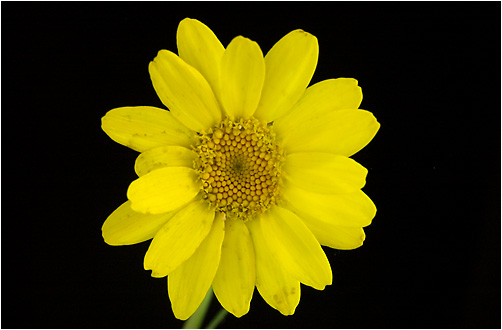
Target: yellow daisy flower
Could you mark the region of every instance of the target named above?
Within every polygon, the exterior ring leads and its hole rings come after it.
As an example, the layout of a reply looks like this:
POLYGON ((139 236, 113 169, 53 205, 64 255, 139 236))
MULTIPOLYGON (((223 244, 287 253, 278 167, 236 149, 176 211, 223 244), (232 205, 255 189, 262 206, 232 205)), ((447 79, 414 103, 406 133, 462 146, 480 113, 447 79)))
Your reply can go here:
POLYGON ((108 112, 102 119, 102 129, 115 141, 141 153, 134 164, 139 178, 131 183, 127 192, 128 200, 109 216, 101 229, 105 242, 111 245, 127 245, 153 239, 145 256, 144 269, 152 271, 152 277, 167 277, 169 296, 175 316, 183 320, 191 316, 201 303, 211 286, 217 299, 226 310, 238 317, 248 313, 255 286, 265 302, 285 315, 293 314, 300 299, 300 283, 321 290, 332 283, 331 267, 321 245, 337 249, 353 249, 361 246, 365 238, 363 227, 369 225, 376 212, 374 204, 361 190, 368 170, 349 157, 369 143, 380 126, 370 112, 358 109, 362 99, 362 92, 355 79, 345 78, 325 80, 307 88, 317 65, 318 45, 316 37, 302 30, 292 31, 277 42, 265 57, 257 43, 241 36, 235 37, 225 49, 213 32, 199 21, 187 18, 180 22, 177 34, 178 54, 162 49, 148 67, 155 91, 168 110, 145 106, 116 108, 108 112))

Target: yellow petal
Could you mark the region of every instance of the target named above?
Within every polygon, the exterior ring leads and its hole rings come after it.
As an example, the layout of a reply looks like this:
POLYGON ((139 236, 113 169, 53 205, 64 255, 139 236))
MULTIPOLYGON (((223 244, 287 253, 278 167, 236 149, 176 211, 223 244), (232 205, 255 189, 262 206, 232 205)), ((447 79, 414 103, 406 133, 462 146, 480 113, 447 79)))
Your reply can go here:
POLYGON ((149 64, 149 70, 153 85, 161 101, 168 107, 170 111, 179 121, 192 130, 199 132, 206 130, 220 122, 221 118, 221 111, 213 92, 204 77, 195 69, 186 63, 175 54, 166 50, 161 50, 155 59, 149 64))
POLYGON ((318 219, 311 217, 306 213, 299 212, 302 213, 302 218, 307 226, 315 236, 321 245, 327 246, 335 249, 344 250, 350 250, 362 246, 365 239, 365 234, 363 228, 359 227, 334 226, 318 219))
POLYGON ((361 103, 362 99, 362 92, 356 80, 351 78, 327 79, 307 88, 304 94, 288 113, 274 122, 274 127, 277 134, 284 138, 295 132, 296 128, 301 126, 313 118, 338 110, 351 109, 357 109, 361 103))
POLYGON ((301 282, 318 290, 323 290, 325 286, 332 284, 332 275, 330 266, 325 254, 316 238, 299 217, 292 212, 279 206, 275 206, 263 214, 260 219, 255 219, 251 221, 259 221, 262 229, 263 238, 269 247, 270 251, 293 276, 301 282))
POLYGON ((203 200, 196 200, 184 207, 167 222, 154 237, 145 256, 144 263, 144 268, 147 270, 152 269, 152 277, 163 277, 169 274, 192 255, 206 237, 211 229, 215 215, 214 211, 210 209, 208 203, 203 200))
POLYGON ((349 157, 359 151, 371 141, 376 134, 380 126, 373 114, 367 111, 350 109, 327 112, 321 115, 309 117, 302 122, 297 122, 293 125, 280 125, 278 137, 284 149, 289 153, 310 151, 327 152, 342 155, 349 157))
MULTIPOLYGON (((363 228, 345 227, 340 226, 335 229, 337 230, 331 230, 330 232, 324 231, 325 235, 328 237, 322 237, 323 241, 327 243, 323 245, 331 247, 335 249, 344 250, 349 250, 357 248, 363 245, 366 236, 363 228), (326 235, 330 233, 331 231, 332 235, 326 235)), ((325 230, 325 228, 321 228, 321 230, 325 230)))
POLYGON ((171 113, 165 110, 153 107, 141 106, 136 107, 124 107, 111 110, 102 118, 102 128, 105 133, 115 141, 132 149, 142 152, 157 147, 165 145, 176 145, 188 147, 194 143, 195 134, 173 117, 171 113))
POLYGON ((225 49, 214 33, 204 24, 199 21, 194 19, 186 18, 180 22, 177 32, 177 42, 179 57, 196 69, 203 75, 210 85, 216 96, 219 96, 219 79, 221 60, 225 49))
POLYGON ((256 260, 256 286, 260 294, 269 305, 278 310, 284 315, 293 315, 300 300, 300 282, 289 273, 286 270, 270 251, 270 249, 263 238, 262 230, 260 225, 260 221, 251 220, 246 223, 252 238, 253 242, 256 260))
POLYGON ((139 243, 151 239, 170 218, 174 215, 176 211, 153 215, 135 212, 131 208, 131 202, 127 201, 119 207, 107 218, 102 227, 102 235, 106 243, 110 245, 129 245, 139 243))
POLYGON ((191 150, 184 147, 176 146, 162 146, 147 151, 140 154, 136 160, 135 166, 135 170, 138 176, 142 176, 154 170, 165 167, 172 166, 178 167, 180 166, 193 168, 193 164, 196 158, 196 154, 191 150))
POLYGON ((239 35, 230 42, 222 58, 221 79, 221 100, 226 113, 233 119, 243 118, 248 119, 254 112, 259 102, 265 76, 265 64, 261 50, 257 43, 239 35))
POLYGON ((191 257, 184 262, 168 275, 168 288, 169 296, 174 314, 178 319, 185 320, 193 314, 199 306, 203 300, 212 283, 220 261, 221 251, 221 247, 224 236, 224 223, 222 214, 218 214, 215 218, 210 232, 191 257))
POLYGON ((367 174, 367 170, 355 161, 344 156, 318 152, 303 152, 287 155, 286 160, 283 166, 284 176, 292 183, 303 189, 318 193, 332 194, 353 192, 362 188, 365 184, 365 179, 367 174))
POLYGON ((213 283, 213 288, 215 295, 222 306, 236 317, 241 317, 249 311, 250 303, 253 294, 255 283, 255 259, 252 241, 247 228, 243 221, 239 219, 226 218, 225 223, 225 236, 222 247, 220 264, 213 283))
POLYGON ((326 223, 326 227, 330 225, 337 226, 364 227, 370 225, 376 213, 376 208, 374 204, 366 194, 360 190, 345 194, 321 194, 315 193, 301 189, 288 182, 281 187, 282 199, 286 207, 299 215, 302 219, 306 220, 303 216, 304 213, 326 223))
POLYGON ((268 122, 275 120, 288 112, 291 108, 301 97, 309 83, 314 73, 317 64, 318 54, 318 43, 316 37, 302 30, 295 30, 285 36, 275 44, 265 57, 266 75, 261 100, 255 113, 255 117, 268 122))
POLYGON ((170 211, 182 206, 192 200, 199 192, 202 185, 196 173, 193 169, 185 167, 164 167, 149 173, 132 182, 127 192, 128 199, 132 202, 131 208, 135 211, 145 213, 157 214, 170 211))

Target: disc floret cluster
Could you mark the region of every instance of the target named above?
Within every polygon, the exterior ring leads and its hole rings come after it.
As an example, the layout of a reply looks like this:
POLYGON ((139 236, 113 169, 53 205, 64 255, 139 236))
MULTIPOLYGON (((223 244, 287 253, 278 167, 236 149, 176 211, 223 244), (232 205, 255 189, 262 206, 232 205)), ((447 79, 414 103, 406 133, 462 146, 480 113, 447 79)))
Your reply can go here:
POLYGON ((283 158, 281 150, 275 142, 275 136, 272 125, 262 124, 259 120, 252 118, 245 120, 233 121, 227 118, 221 122, 219 126, 199 135, 199 142, 195 149, 198 155, 195 166, 203 184, 203 198, 216 207, 219 211, 232 216, 236 216, 246 221, 252 216, 264 212, 277 202, 279 193, 279 182, 283 158))

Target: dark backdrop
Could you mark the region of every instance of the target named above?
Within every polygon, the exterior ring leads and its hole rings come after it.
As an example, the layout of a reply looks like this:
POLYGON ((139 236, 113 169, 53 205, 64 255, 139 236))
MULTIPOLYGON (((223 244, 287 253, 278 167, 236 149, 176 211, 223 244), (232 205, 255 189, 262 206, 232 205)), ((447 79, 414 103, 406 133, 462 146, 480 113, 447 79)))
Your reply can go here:
POLYGON ((301 28, 317 36, 320 44, 319 65, 311 83, 334 77, 355 77, 364 90, 363 108, 372 111, 383 126, 373 141, 354 158, 370 170, 365 190, 378 207, 378 214, 367 231, 365 246, 353 251, 325 250, 333 268, 334 284, 321 293, 302 286, 302 299, 294 316, 284 317, 264 303, 256 290, 249 314, 239 319, 229 316, 221 326, 231 328, 302 328, 501 328, 500 319, 500 2, 319 3, 311 2, 196 3, 192 2, 62 3, 2 2, 2 218, 2 328, 147 328, 180 327, 170 309, 165 279, 153 279, 141 266, 149 242, 127 247, 110 247, 102 241, 100 227, 108 215, 125 200, 128 185, 135 177, 133 165, 137 153, 113 142, 100 130, 100 118, 110 109, 121 106, 148 105, 163 107, 151 84, 147 68, 159 49, 176 50, 175 34, 178 23, 185 17, 197 18, 212 28, 225 46, 234 36, 243 35, 257 41, 265 54, 277 40, 293 29, 301 28))

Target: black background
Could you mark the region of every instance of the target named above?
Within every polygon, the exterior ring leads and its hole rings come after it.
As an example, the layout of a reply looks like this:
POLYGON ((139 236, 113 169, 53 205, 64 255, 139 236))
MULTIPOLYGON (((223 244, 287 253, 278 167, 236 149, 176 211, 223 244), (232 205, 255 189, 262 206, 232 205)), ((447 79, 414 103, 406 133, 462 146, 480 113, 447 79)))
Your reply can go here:
POLYGON ((284 34, 299 27, 317 36, 320 46, 319 65, 311 83, 334 77, 355 77, 363 89, 364 98, 361 108, 372 111, 382 125, 375 139, 354 158, 370 170, 365 191, 379 208, 363 247, 353 251, 325 250, 332 265, 335 283, 321 292, 302 286, 302 298, 294 316, 285 317, 267 305, 256 290, 249 314, 239 319, 228 316, 221 328, 501 328, 500 319, 500 2, 487 2, 323 3, 309 2, 197 3, 193 2, 34 3, 2 2, 2 218, 2 328, 165 328, 182 326, 171 311, 164 279, 153 279, 141 264, 149 243, 113 248, 102 242, 100 227, 108 215, 126 199, 127 186, 135 177, 133 165, 137 153, 113 142, 100 129, 100 118, 110 109, 122 106, 145 105, 163 107, 150 82, 147 66, 161 48, 176 51, 176 28, 183 17, 197 18, 209 26, 226 46, 238 34, 257 41, 265 54, 284 34))

